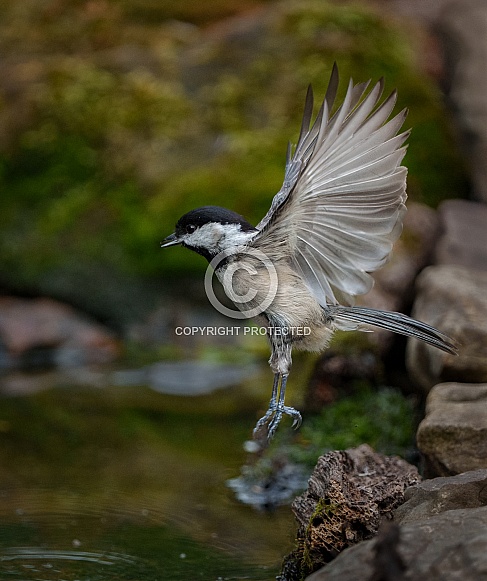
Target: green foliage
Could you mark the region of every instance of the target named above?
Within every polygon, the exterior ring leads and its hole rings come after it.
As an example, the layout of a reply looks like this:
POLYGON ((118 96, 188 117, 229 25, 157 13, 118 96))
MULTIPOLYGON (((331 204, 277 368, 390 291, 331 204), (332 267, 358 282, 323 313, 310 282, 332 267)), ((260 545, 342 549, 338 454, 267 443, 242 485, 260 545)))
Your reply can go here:
POLYGON ((77 59, 67 59, 51 70, 47 82, 32 101, 37 121, 26 131, 19 135, 15 150, 3 154, 3 208, 2 221, 6 260, 15 263, 20 253, 36 257, 34 265, 27 259, 24 266, 33 268, 32 275, 36 276, 45 268, 64 260, 67 252, 90 258, 104 259, 122 268, 133 268, 131 253, 141 238, 146 249, 148 244, 146 227, 149 222, 143 199, 145 185, 142 159, 147 159, 147 152, 163 149, 186 133, 185 121, 189 106, 177 86, 159 81, 144 71, 118 76, 77 59))
POLYGON ((298 445, 291 448, 290 454, 293 460, 307 463, 310 467, 314 466, 318 457, 331 450, 342 450, 366 443, 376 450, 385 454, 398 454, 404 456, 412 449, 414 442, 414 426, 415 422, 413 402, 401 395, 400 391, 390 388, 383 388, 378 391, 364 385, 354 394, 324 408, 319 415, 305 419, 302 426, 298 445))

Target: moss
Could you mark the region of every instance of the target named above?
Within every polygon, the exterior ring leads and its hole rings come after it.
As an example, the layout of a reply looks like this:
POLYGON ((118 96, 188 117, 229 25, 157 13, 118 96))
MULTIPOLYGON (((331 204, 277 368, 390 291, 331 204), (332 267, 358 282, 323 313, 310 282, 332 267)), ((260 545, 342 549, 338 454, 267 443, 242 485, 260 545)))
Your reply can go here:
POLYGON ((296 444, 290 447, 289 453, 292 460, 305 463, 313 467, 318 457, 330 450, 343 450, 367 443, 376 450, 385 454, 397 454, 404 457, 409 455, 414 446, 415 424, 415 415, 413 401, 405 397, 397 390, 390 388, 375 390, 364 384, 357 384, 355 393, 325 408, 319 415, 305 418, 296 444))
POLYGON ((336 505, 330 503, 329 499, 320 497, 311 516, 303 538, 299 540, 299 547, 293 554, 301 554, 299 569, 302 581, 316 569, 316 558, 311 553, 316 550, 308 540, 309 540, 312 529, 317 527, 316 520, 325 521, 330 521, 337 509, 336 505))

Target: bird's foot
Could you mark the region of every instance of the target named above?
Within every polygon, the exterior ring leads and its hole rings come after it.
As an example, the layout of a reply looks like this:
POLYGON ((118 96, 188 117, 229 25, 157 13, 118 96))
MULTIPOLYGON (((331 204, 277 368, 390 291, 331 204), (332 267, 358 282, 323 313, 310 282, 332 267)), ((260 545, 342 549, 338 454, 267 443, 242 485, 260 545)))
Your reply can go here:
POLYGON ((302 422, 302 418, 300 412, 289 406, 280 405, 273 408, 269 408, 265 415, 258 421, 254 429, 254 437, 258 437, 265 426, 268 424, 267 431, 267 439, 271 441, 282 418, 283 414, 291 416, 293 420, 292 428, 298 429, 302 422))
POLYGON ((253 433, 254 439, 260 439, 261 433, 265 429, 267 424, 276 411, 277 406, 270 406, 264 416, 258 420, 254 428, 253 433))
POLYGON ((284 413, 292 417, 293 421, 292 427, 296 429, 300 426, 302 422, 302 418, 300 412, 293 408, 289 406, 282 406, 277 408, 271 421, 268 428, 268 438, 271 439, 274 435, 281 420, 284 413))

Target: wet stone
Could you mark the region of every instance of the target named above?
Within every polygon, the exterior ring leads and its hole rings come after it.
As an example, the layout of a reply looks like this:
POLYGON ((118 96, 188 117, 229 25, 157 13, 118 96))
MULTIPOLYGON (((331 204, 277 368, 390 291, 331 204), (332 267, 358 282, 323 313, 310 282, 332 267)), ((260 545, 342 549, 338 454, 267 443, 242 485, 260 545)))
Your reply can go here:
POLYGON ((450 580, 475 581, 487 579, 487 553, 485 549, 487 541, 487 497, 485 493, 487 480, 487 470, 478 470, 451 477, 436 478, 422 482, 406 490, 405 496, 406 502, 394 511, 393 521, 382 524, 376 537, 345 550, 332 562, 306 578, 306 581, 401 581, 412 580, 445 581, 450 580))
POLYGON ((444 383, 434 387, 428 395, 425 417, 418 428, 417 439, 418 446, 425 458, 427 476, 446 476, 468 471, 487 467, 487 384, 474 384, 444 383))
POLYGON ((419 341, 408 339, 406 359, 408 372, 415 381, 426 393, 436 384, 447 381, 472 382, 487 382, 487 351, 485 347, 487 343, 487 297, 485 291, 487 287, 487 272, 455 265, 441 265, 427 267, 417 279, 417 291, 412 316, 437 328, 454 339, 459 345, 459 356, 450 355, 419 341))
POLYGON ((99 363, 106 363, 115 360, 120 354, 120 345, 114 333, 70 306, 49 298, 28 299, 4 296, 0 298, 0 367, 29 369, 51 367, 71 367, 99 363))
POLYGON ((406 490, 405 497, 406 502, 397 509, 394 514, 394 522, 401 524, 413 523, 450 510, 476 508, 487 505, 487 469, 480 469, 449 477, 439 477, 423 481, 406 490))

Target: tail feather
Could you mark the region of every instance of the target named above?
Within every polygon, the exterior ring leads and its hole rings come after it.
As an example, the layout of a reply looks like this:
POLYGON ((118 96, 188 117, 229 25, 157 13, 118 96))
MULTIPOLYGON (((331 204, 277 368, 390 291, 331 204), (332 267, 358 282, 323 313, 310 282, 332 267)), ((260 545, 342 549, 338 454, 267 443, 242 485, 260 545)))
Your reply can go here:
POLYGON ((421 340, 450 354, 457 354, 458 350, 457 346, 451 338, 431 326, 400 313, 384 311, 363 307, 352 307, 336 306, 330 305, 324 309, 326 314, 329 318, 337 323, 339 328, 341 322, 346 325, 351 322, 370 325, 415 338, 421 340))

